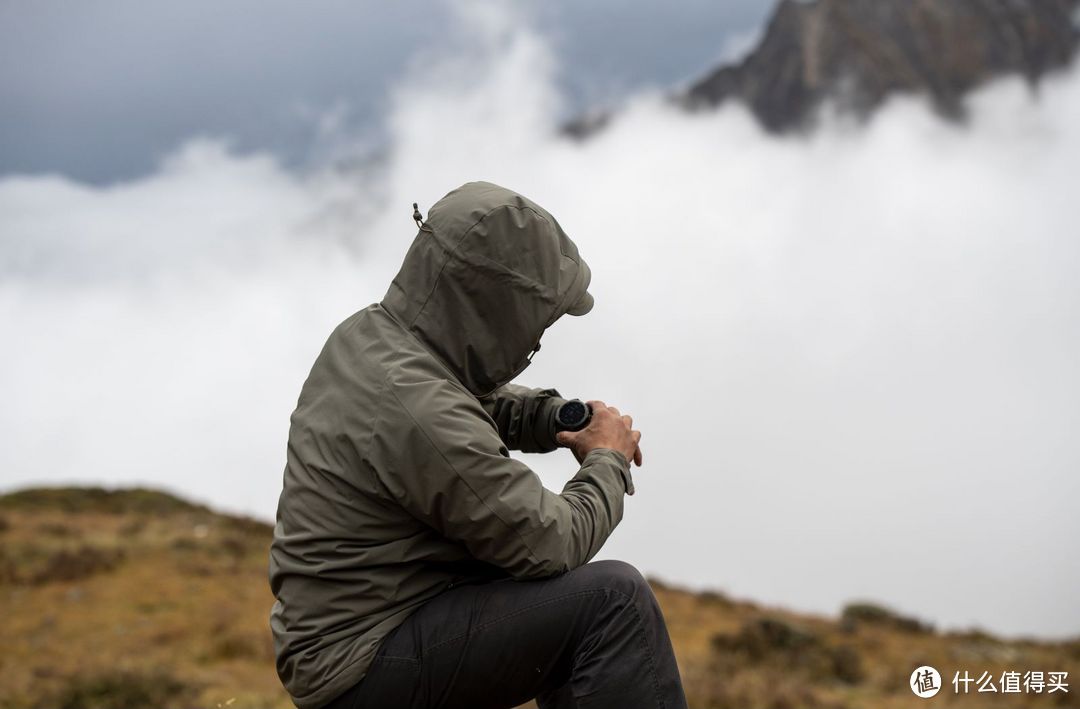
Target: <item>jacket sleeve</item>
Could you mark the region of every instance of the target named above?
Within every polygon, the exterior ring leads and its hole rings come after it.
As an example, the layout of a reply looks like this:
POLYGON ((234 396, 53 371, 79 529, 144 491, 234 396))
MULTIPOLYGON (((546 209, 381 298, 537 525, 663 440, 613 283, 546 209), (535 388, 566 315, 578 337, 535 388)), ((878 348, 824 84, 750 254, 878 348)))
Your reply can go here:
POLYGON ((510 458, 507 448, 477 400, 440 381, 396 387, 379 417, 371 450, 383 465, 372 465, 385 490, 408 512, 448 538, 461 543, 473 557, 500 567, 517 579, 551 576, 580 566, 594 557, 623 516, 623 495, 633 491, 628 462, 621 453, 603 448, 589 453, 577 473, 558 494, 544 488, 536 474, 523 462, 510 458))
POLYGON ((532 389, 514 384, 507 384, 481 400, 484 409, 495 423, 501 439, 508 449, 531 453, 544 453, 554 451, 558 446, 555 436, 555 416, 558 409, 565 401, 555 389, 532 389))

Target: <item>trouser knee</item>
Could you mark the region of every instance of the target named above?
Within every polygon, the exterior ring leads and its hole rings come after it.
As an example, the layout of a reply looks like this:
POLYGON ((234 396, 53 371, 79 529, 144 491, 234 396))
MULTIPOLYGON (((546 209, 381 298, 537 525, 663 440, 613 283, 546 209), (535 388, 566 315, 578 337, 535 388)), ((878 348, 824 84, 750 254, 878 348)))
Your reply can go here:
POLYGON ((631 564, 617 560, 602 560, 588 563, 574 570, 574 585, 577 591, 585 593, 589 609, 584 616, 589 627, 593 629, 604 628, 611 632, 617 628, 644 628, 647 638, 656 635, 664 623, 659 603, 641 572, 631 564))
POLYGON ((609 590, 633 599, 652 598, 652 592, 648 582, 637 568, 626 562, 618 560, 604 560, 589 563, 581 569, 589 569, 589 583, 598 587, 609 590))

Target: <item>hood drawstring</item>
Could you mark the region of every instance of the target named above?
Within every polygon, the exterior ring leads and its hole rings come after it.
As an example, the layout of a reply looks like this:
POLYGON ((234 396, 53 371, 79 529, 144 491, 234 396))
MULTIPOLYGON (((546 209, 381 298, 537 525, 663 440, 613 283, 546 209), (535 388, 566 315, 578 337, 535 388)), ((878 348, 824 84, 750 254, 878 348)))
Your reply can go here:
POLYGON ((423 216, 418 208, 418 203, 413 202, 413 209, 414 209, 412 217, 415 222, 419 228, 424 229, 424 223, 423 216))
POLYGON ((530 364, 533 358, 533 357, 541 348, 541 343, 538 341, 533 349, 528 356, 527 360, 530 364))

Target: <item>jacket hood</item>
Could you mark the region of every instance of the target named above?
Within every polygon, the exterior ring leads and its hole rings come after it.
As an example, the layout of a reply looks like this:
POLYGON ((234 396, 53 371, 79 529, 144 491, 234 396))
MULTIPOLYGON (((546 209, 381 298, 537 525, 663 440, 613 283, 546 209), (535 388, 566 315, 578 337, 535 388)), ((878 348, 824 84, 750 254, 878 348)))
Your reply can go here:
POLYGON ((587 292, 590 274, 576 247, 549 212, 520 194, 488 182, 471 182, 449 193, 430 209, 381 305, 447 365, 469 392, 482 397, 511 380, 527 366, 544 330, 569 311, 584 315, 592 301, 587 292))

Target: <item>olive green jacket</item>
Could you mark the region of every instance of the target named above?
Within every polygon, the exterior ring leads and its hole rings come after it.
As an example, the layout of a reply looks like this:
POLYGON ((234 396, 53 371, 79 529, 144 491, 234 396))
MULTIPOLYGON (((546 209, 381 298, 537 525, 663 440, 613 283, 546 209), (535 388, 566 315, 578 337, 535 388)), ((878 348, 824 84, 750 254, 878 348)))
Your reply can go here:
POLYGON ((530 389, 507 383, 526 366, 544 330, 586 296, 589 273, 576 248, 549 213, 527 199, 490 183, 470 183, 447 195, 432 208, 384 299, 353 315, 334 329, 306 380, 291 420, 284 480, 269 559, 269 581, 276 600, 270 615, 278 675, 299 709, 317 709, 362 679, 382 639, 427 601, 456 584, 507 576, 522 580, 555 575, 584 564, 596 554, 623 515, 623 494, 634 492, 625 456, 607 448, 591 452, 560 494, 548 491, 528 465, 509 457, 508 449, 542 453, 555 449, 554 413, 563 401, 554 390, 530 389))

